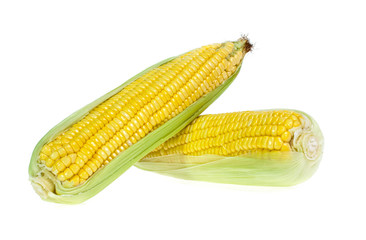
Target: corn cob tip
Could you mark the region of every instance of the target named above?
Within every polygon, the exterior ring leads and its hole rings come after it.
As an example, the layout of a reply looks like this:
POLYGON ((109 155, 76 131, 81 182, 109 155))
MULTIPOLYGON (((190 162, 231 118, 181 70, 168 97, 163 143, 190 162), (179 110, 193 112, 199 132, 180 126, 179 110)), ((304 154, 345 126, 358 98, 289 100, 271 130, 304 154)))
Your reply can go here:
POLYGON ((238 45, 236 46, 238 49, 242 48, 242 51, 245 53, 251 52, 253 47, 253 43, 252 45, 247 36, 248 35, 243 35, 237 40, 236 44, 238 45))

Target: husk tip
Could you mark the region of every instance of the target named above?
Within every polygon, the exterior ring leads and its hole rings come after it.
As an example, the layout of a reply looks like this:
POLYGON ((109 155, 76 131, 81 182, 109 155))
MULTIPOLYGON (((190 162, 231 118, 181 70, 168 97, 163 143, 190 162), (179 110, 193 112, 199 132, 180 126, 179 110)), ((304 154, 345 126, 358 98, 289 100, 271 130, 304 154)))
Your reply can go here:
POLYGON ((254 45, 251 43, 249 39, 247 34, 244 34, 239 38, 238 42, 242 42, 243 44, 243 50, 246 54, 247 53, 252 51, 254 45))

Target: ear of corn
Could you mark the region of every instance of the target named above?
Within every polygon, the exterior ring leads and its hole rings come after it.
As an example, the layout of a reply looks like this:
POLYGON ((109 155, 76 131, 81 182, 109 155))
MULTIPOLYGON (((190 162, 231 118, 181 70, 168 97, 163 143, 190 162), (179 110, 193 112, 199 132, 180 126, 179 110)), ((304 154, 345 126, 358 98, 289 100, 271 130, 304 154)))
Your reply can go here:
POLYGON ((142 169, 166 175, 184 179, 246 185, 277 186, 288 186, 300 183, 312 176, 318 166, 322 156, 323 136, 316 122, 308 115, 300 111, 288 110, 265 110, 200 116, 179 133, 161 145, 134 165, 142 169))
POLYGON ((238 41, 209 45, 174 58, 167 59, 145 70, 115 89, 76 112, 51 129, 40 141, 35 148, 32 155, 29 170, 30 180, 37 193, 45 200, 62 203, 79 203, 93 196, 103 189, 141 158, 178 132, 193 120, 218 97, 232 82, 240 70, 241 63, 244 55, 251 49, 247 39, 243 38, 238 41))

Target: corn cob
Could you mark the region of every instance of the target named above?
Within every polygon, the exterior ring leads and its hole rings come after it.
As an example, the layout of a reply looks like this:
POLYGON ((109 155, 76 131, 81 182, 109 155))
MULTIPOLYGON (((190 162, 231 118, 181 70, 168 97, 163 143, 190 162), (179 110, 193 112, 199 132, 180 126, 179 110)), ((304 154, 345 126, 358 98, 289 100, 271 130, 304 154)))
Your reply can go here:
POLYGON ((232 113, 200 116, 179 133, 152 151, 135 165, 139 168, 175 177, 186 179, 238 184, 253 185, 286 186, 297 184, 307 179, 315 172, 321 159, 323 144, 323 139, 320 129, 314 120, 308 115, 299 111, 289 110, 267 110, 263 111, 251 111, 232 113))
POLYGON ((191 51, 180 56, 168 59, 153 66, 140 73, 117 88, 76 112, 57 125, 41 139, 33 152, 29 169, 30 179, 35 190, 45 200, 64 203, 76 203, 84 201, 99 192, 145 155, 183 128, 196 117, 227 88, 239 72, 243 57, 252 47, 246 38, 242 38, 237 41, 210 45, 191 51))

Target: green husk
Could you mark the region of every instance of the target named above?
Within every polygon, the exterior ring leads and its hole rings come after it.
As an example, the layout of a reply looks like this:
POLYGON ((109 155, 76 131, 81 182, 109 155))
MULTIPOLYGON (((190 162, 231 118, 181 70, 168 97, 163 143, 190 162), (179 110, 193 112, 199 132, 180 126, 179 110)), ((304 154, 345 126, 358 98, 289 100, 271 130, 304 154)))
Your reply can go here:
POLYGON ((95 107, 120 91, 130 83, 149 71, 162 65, 174 59, 173 57, 156 64, 133 77, 120 86, 96 100, 69 116, 49 131, 37 144, 32 154, 29 169, 30 180, 35 190, 44 200, 53 202, 71 204, 80 203, 92 197, 105 188, 135 163, 151 151, 184 128, 188 124, 193 120, 223 93, 236 77, 240 70, 240 65, 233 75, 217 88, 199 99, 179 114, 146 136, 128 149, 124 151, 111 162, 96 172, 85 182, 81 185, 74 187, 65 187, 58 181, 54 175, 46 170, 39 162, 39 155, 42 147, 46 144, 51 141, 59 134, 84 117, 91 110, 95 107))
POLYGON ((271 186, 291 186, 302 182, 308 179, 314 174, 318 167, 322 157, 323 145, 324 145, 323 136, 318 125, 313 118, 303 112, 297 111, 309 119, 311 124, 309 131, 305 132, 297 144, 297 151, 287 152, 270 152, 266 153, 228 157, 224 156, 212 155, 191 156, 182 154, 162 156, 153 158, 148 161, 141 160, 134 165, 141 169, 181 179, 222 183, 244 185, 271 186), (311 158, 306 155, 304 147, 309 136, 314 137, 319 145, 316 154, 311 158), (171 161, 177 159, 180 161, 171 161))

